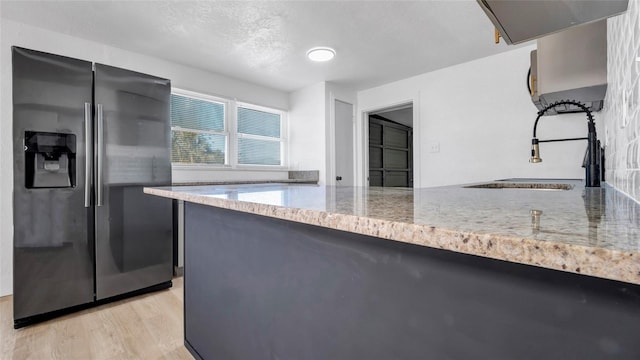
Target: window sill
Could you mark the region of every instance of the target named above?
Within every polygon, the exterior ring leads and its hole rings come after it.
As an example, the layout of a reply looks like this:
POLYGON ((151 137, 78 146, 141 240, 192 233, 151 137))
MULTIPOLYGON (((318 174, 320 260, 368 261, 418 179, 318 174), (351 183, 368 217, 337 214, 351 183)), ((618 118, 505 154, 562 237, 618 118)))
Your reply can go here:
POLYGON ((272 172, 275 171, 287 171, 290 169, 285 166, 272 166, 264 165, 266 166, 252 165, 238 165, 234 167, 227 165, 218 165, 196 164, 188 164, 172 163, 172 170, 195 171, 253 171, 251 172, 258 171, 272 172))

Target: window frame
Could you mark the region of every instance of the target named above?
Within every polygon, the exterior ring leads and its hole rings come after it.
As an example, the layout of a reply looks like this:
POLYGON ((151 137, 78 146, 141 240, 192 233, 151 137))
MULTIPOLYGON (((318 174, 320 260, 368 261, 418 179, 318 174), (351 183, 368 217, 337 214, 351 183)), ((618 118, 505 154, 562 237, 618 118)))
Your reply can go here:
POLYGON ((223 106, 223 130, 222 132, 214 130, 202 130, 186 128, 172 125, 170 116, 170 127, 171 131, 183 131, 201 134, 208 134, 225 136, 225 159, 224 164, 185 163, 178 163, 171 162, 172 166, 177 166, 183 168, 222 168, 230 166, 230 144, 231 140, 230 133, 230 127, 228 119, 229 109, 230 107, 229 100, 218 97, 181 89, 176 88, 172 88, 171 95, 175 95, 200 100, 222 104, 223 106))
POLYGON ((223 104, 224 106, 224 132, 212 130, 199 130, 170 125, 171 131, 186 131, 196 133, 208 134, 225 136, 225 164, 184 163, 172 162, 172 167, 187 170, 262 170, 266 171, 283 170, 288 169, 287 138, 287 112, 282 110, 267 107, 225 98, 177 88, 173 87, 170 94, 223 104), (239 107, 276 114, 280 115, 280 139, 270 137, 239 133, 237 117, 239 107), (242 164, 238 164, 238 142, 240 138, 245 138, 280 142, 280 151, 281 165, 242 164))
POLYGON ((233 108, 234 114, 234 132, 235 153, 235 166, 238 168, 278 169, 287 167, 287 161, 286 112, 279 110, 258 105, 236 101, 233 108), (242 133, 238 132, 238 121, 237 117, 239 108, 242 108, 279 115, 280 119, 280 138, 242 133), (251 139, 278 142, 280 143, 280 165, 243 164, 238 164, 239 151, 238 151, 240 139, 251 139))

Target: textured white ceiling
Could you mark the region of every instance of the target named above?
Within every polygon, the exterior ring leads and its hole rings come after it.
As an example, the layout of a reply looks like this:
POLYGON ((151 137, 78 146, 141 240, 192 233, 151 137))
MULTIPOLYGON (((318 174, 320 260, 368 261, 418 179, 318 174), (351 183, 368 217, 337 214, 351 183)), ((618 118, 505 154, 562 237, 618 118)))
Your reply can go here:
POLYGON ((512 49, 504 44, 493 45, 493 26, 474 0, 406 1, 11 1, 1 0, 2 17, 121 48, 157 57, 285 91, 291 91, 322 81, 331 81, 360 90, 512 49), (320 45, 333 47, 338 52, 335 60, 328 63, 314 63, 306 59, 305 53, 309 48, 320 45))

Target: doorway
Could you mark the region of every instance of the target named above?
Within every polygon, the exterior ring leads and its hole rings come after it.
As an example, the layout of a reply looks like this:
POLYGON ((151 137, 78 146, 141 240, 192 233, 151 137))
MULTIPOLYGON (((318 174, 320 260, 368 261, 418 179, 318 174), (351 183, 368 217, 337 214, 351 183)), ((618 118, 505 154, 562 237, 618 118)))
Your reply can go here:
POLYGON ((370 186, 395 187, 413 187, 413 106, 409 104, 401 107, 368 113, 369 143, 368 149, 369 169, 368 177, 370 186))

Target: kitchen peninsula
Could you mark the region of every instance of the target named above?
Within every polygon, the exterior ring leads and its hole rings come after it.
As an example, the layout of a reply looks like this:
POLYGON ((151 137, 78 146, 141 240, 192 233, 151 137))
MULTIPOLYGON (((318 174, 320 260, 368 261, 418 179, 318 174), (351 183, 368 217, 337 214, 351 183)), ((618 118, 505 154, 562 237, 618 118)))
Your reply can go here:
POLYGON ((637 333, 640 328, 640 205, 611 187, 585 188, 580 181, 513 181, 485 183, 479 187, 457 186, 422 189, 334 187, 275 184, 146 188, 146 193, 185 201, 185 344, 196 358, 394 359, 435 358, 439 359, 500 358, 535 359, 600 358, 637 359, 640 355, 637 333))

